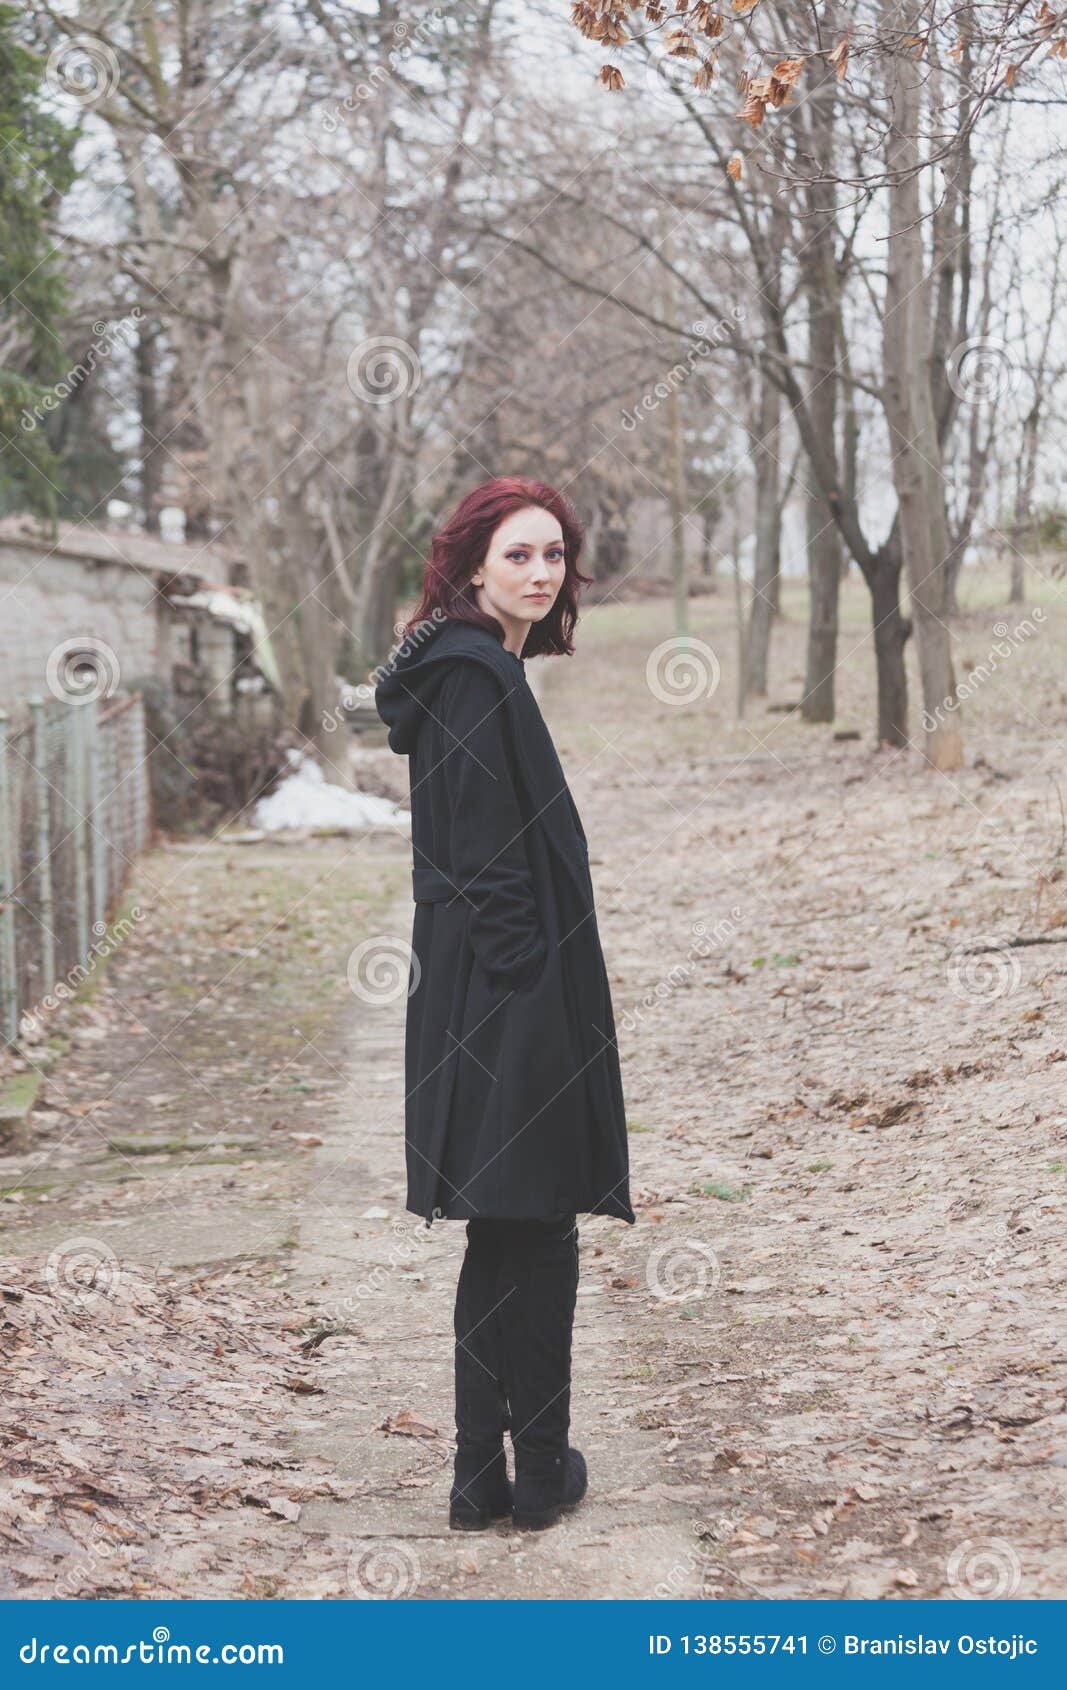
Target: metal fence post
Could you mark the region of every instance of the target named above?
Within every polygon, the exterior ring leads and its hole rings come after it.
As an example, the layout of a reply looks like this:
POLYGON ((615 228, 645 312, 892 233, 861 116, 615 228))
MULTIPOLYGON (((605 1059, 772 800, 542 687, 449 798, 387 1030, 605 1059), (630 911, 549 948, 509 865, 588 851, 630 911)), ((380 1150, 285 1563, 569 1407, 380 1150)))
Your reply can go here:
POLYGON ((87 958, 89 943, 89 860, 86 791, 85 723, 82 704, 70 704, 68 726, 71 769, 72 802, 76 820, 73 828, 75 853, 75 889, 78 957, 82 962, 87 958))
POLYGON ((134 706, 134 737, 133 752, 137 768, 137 810, 136 851, 138 855, 146 849, 152 838, 154 829, 154 818, 151 779, 151 752, 147 746, 147 723, 143 694, 137 693, 134 706))
POLYGON ((16 966, 16 947, 14 893, 16 858, 14 828, 10 795, 10 781, 8 757, 8 715, 0 709, 0 1009, 5 1037, 12 1044, 17 1039, 19 1011, 16 966))
POLYGON ((51 814, 50 787, 47 772, 47 720, 44 701, 38 696, 30 700, 33 726, 33 762, 35 774, 37 822, 37 866, 40 906, 42 985, 44 995, 51 995, 56 979, 56 936, 54 928, 55 914, 51 854, 51 814))
POLYGON ((79 707, 87 714, 85 723, 87 759, 90 857, 92 894, 91 917, 96 933, 105 919, 107 904, 106 877, 108 865, 104 850, 108 843, 104 831, 106 818, 102 812, 101 744, 98 717, 98 701, 92 697, 79 707))
POLYGON ((110 701, 29 700, 30 720, 16 730, 5 711, 0 711, 0 1047, 17 1043, 21 1016, 55 993, 58 973, 89 964, 117 898, 128 881, 133 862, 152 841, 143 699, 136 694, 110 701))

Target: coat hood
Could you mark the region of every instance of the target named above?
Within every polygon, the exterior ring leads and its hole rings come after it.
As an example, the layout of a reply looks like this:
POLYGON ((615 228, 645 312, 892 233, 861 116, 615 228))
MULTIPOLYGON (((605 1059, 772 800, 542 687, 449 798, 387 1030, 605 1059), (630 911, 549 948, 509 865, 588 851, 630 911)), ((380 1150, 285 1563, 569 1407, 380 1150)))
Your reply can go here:
POLYGON ((523 669, 523 660, 506 650, 498 639, 487 630, 452 618, 429 619, 415 626, 401 641, 382 668, 374 691, 376 710, 389 730, 389 748, 405 757, 413 752, 423 723, 433 711, 435 698, 451 663, 459 656, 483 662, 511 682, 523 669))

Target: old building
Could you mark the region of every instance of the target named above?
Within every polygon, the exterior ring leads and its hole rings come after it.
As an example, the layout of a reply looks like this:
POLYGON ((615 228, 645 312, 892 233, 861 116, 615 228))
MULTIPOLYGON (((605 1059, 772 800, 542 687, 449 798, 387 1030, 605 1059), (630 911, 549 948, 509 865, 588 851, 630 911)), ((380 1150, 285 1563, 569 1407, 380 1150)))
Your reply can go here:
POLYGON ((17 719, 31 697, 60 697, 68 684, 90 671, 102 696, 130 689, 149 677, 165 685, 178 700, 209 692, 216 707, 237 709, 243 700, 276 693, 280 681, 259 604, 246 588, 232 584, 241 571, 239 560, 225 546, 169 542, 137 532, 102 528, 90 523, 58 523, 53 530, 24 515, 0 520, 0 706, 17 719))

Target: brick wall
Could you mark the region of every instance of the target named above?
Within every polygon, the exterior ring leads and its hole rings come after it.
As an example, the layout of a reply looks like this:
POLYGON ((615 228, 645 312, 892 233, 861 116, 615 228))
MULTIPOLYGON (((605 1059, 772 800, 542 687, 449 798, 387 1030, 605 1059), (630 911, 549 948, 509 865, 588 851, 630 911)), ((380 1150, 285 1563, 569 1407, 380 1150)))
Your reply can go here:
POLYGON ((35 694, 48 697, 47 665, 50 654, 66 639, 89 636, 106 643, 116 654, 122 687, 143 674, 155 674, 166 680, 186 632, 172 627, 169 615, 155 597, 153 580, 122 563, 95 563, 24 547, 0 543, 0 707, 20 716, 28 699, 35 694))

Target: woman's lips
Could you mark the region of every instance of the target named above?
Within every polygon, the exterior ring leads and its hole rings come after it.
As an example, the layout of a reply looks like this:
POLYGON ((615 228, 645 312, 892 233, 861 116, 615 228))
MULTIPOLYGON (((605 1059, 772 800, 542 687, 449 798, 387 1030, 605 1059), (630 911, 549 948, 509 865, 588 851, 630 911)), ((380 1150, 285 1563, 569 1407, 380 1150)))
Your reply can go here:
POLYGON ((548 600, 551 596, 549 593, 535 593, 533 594, 525 595, 526 598, 531 600, 542 601, 548 600))

